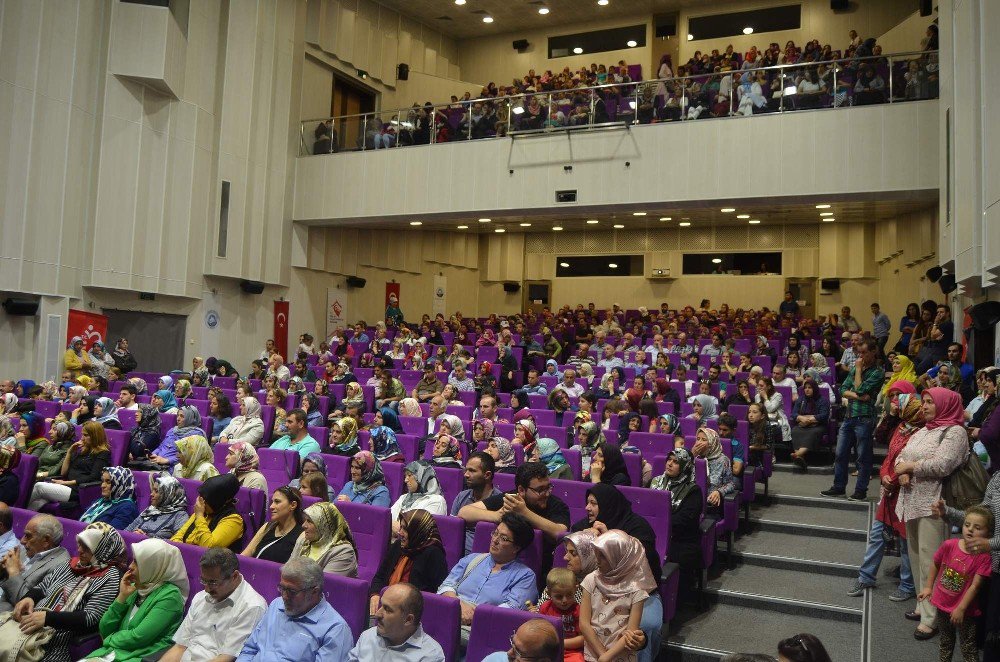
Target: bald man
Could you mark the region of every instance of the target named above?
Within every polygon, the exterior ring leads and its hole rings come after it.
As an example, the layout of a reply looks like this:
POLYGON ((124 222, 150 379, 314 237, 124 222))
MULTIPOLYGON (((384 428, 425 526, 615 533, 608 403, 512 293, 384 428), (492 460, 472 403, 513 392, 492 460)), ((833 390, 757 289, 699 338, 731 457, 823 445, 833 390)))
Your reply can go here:
POLYGON ((505 652, 495 652, 484 658, 482 662, 513 662, 517 660, 531 660, 535 662, 556 662, 560 659, 559 650, 560 643, 558 634, 555 628, 548 620, 540 618, 534 618, 520 625, 511 638, 511 648, 505 652))

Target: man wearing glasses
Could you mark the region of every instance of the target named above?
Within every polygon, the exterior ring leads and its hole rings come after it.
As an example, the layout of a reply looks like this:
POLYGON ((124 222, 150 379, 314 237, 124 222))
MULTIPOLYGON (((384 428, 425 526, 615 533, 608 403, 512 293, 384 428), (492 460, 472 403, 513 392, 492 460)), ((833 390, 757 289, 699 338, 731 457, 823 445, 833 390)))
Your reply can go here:
POLYGON ((323 662, 339 662, 346 659, 353 646, 353 638, 349 626, 337 611, 325 600, 322 592, 323 572, 317 561, 302 556, 293 558, 282 567, 279 587, 280 597, 273 601, 245 644, 237 662, 301 662, 305 660, 323 662))
POLYGON ((227 548, 209 548, 200 559, 200 580, 204 589, 194 597, 187 615, 174 637, 175 645, 160 658, 162 662, 233 662, 240 653, 246 640, 267 609, 267 603, 241 575, 237 555, 227 548))
POLYGON ((483 662, 558 662, 559 656, 559 638, 555 627, 545 619, 535 618, 524 623, 513 632, 510 637, 510 650, 503 652, 493 653, 484 658, 483 662))

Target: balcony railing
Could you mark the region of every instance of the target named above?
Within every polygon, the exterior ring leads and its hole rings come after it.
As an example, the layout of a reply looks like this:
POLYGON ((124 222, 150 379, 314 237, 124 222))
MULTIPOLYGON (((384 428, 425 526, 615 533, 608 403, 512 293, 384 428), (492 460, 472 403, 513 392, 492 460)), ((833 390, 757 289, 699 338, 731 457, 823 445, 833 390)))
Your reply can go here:
POLYGON ((935 50, 737 70, 693 76, 539 92, 437 105, 429 105, 302 121, 300 128, 300 156, 394 148, 411 146, 552 133, 715 118, 749 117, 754 115, 888 103, 938 98, 938 54, 935 50))

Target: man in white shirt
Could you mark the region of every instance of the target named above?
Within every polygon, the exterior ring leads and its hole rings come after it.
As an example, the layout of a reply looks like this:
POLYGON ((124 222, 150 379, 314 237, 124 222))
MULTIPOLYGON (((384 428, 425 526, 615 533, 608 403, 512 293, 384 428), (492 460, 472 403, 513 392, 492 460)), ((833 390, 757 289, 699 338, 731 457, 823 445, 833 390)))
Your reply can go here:
POLYGON ((381 597, 379 607, 374 616, 375 626, 363 632, 349 655, 350 662, 444 662, 443 647, 423 630, 421 623, 424 601, 420 591, 410 583, 397 583, 387 588, 381 597))
POLYGON ((563 381, 552 390, 562 390, 566 392, 569 397, 578 397, 582 395, 584 391, 584 387, 582 385, 575 382, 576 375, 576 371, 570 368, 567 368, 563 376, 563 381))
POLYGON ((260 360, 264 361, 265 363, 269 361, 270 357, 275 351, 275 344, 273 339, 267 339, 264 350, 260 352, 259 356, 260 360))
POLYGON ((195 596, 185 618, 174 636, 175 645, 160 658, 160 662, 233 662, 240 653, 247 639, 267 609, 267 603, 241 575, 237 556, 229 549, 216 547, 207 549, 200 561, 201 583, 205 588, 195 596))
POLYGON ((653 343, 649 345, 645 348, 645 352, 649 355, 651 365, 655 365, 656 362, 660 353, 666 351, 666 349, 663 345, 664 338, 660 333, 653 336, 653 343))
POLYGON ((436 422, 440 416, 446 413, 447 407, 447 403, 442 395, 434 395, 429 404, 429 416, 427 420, 427 435, 434 434, 436 422))
POLYGON ((119 399, 117 400, 116 404, 119 410, 138 410, 138 405, 136 398, 137 393, 135 387, 129 383, 125 383, 120 389, 119 399))
POLYGON ((274 353, 269 357, 267 374, 276 376, 279 382, 287 382, 290 378, 290 371, 284 364, 284 358, 280 354, 274 353))
POLYGON ((614 367, 624 367, 623 361, 615 355, 615 346, 608 344, 603 347, 603 356, 598 362, 598 366, 603 367, 606 371, 610 371, 614 367))
POLYGON ((778 364, 773 367, 771 376, 774 386, 783 386, 791 388, 792 398, 792 402, 796 401, 798 397, 797 387, 794 379, 786 375, 786 370, 784 365, 778 364))

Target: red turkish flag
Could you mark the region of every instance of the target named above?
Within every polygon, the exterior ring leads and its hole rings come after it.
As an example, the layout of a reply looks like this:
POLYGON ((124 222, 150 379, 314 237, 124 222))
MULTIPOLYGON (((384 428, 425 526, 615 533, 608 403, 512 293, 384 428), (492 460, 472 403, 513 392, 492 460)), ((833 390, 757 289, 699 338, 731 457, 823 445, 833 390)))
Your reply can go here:
POLYGON ((274 301, 273 339, 274 339, 276 351, 284 357, 286 361, 292 361, 288 354, 288 334, 289 312, 289 301, 274 301))

